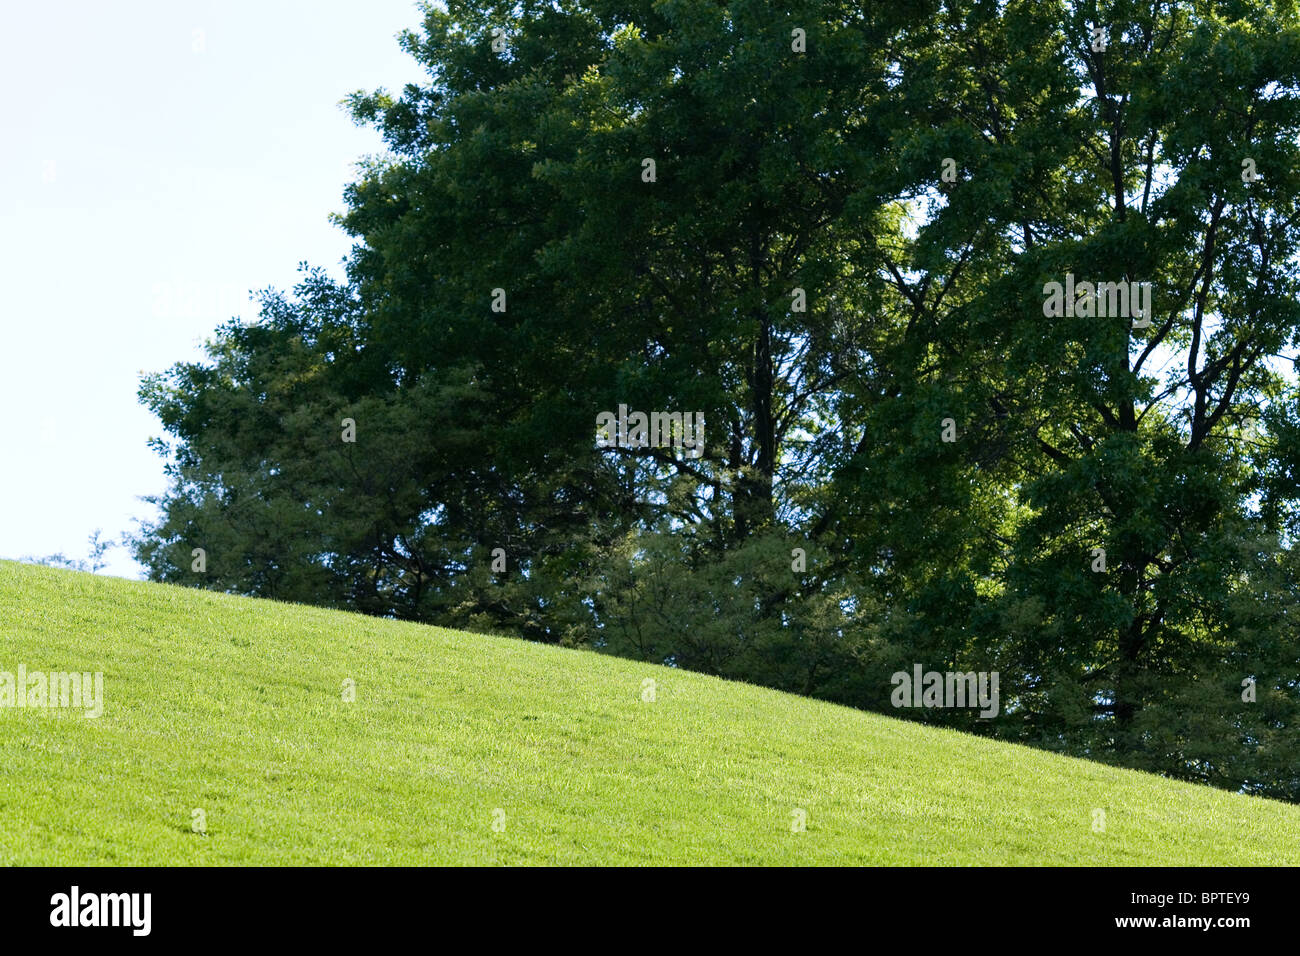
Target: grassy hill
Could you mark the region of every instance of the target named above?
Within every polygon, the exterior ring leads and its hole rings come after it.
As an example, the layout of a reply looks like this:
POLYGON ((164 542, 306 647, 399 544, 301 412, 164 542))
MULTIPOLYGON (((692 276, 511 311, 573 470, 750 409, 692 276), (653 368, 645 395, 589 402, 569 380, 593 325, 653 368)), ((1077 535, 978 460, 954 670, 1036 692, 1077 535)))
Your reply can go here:
POLYGON ((105 707, 98 719, 67 710, 0 707, 0 864, 91 864, 1300 864, 1300 807, 1236 795, 855 711, 772 691, 610 657, 309 608, 0 562, 0 671, 103 671, 105 707), (796 809, 806 812, 806 832, 791 832, 796 809), (656 681, 654 701, 641 699, 644 679, 656 681), (206 815, 206 834, 193 831, 196 808, 206 815), (1105 832, 1094 832, 1095 809, 1105 810, 1105 832), (347 679, 355 681, 355 703, 342 699, 347 679))

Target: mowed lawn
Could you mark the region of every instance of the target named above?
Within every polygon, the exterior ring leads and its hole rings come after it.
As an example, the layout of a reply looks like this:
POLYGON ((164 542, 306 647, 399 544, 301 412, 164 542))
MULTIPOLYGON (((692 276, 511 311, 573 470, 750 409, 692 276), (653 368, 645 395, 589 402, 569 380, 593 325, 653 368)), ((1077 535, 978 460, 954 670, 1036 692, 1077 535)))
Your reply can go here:
POLYGON ((1300 864, 1300 807, 1183 784, 693 674, 589 653, 201 591, 0 562, 0 671, 103 671, 105 710, 96 720, 68 710, 0 708, 0 863, 21 865, 302 864, 1300 864), (355 702, 343 700, 347 680, 355 681, 355 702), (643 699, 646 678, 654 680, 654 700, 643 699), (207 832, 194 832, 199 809, 207 832))

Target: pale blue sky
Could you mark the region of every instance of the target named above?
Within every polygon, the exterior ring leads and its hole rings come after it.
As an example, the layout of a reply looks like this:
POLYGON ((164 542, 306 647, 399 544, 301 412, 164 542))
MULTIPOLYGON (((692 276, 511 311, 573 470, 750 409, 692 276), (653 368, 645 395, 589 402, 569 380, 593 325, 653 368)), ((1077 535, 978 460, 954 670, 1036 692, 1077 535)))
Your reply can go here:
MULTIPOLYGON (((383 150, 376 132, 355 127, 337 103, 349 91, 423 81, 420 67, 398 48, 394 35, 421 22, 414 0, 167 2, 6 4, 0 18, 0 396, 4 425, 0 456, 0 558, 59 552, 84 558, 88 534, 99 526, 112 538, 152 512, 138 497, 163 490, 162 462, 145 444, 161 428, 136 401, 138 374, 199 356, 199 342, 232 315, 256 316, 246 290, 294 284, 300 259, 336 273, 351 243, 326 217, 343 208, 341 193, 354 159, 383 150)), ((143 570, 118 549, 105 573, 139 577, 143 570)))

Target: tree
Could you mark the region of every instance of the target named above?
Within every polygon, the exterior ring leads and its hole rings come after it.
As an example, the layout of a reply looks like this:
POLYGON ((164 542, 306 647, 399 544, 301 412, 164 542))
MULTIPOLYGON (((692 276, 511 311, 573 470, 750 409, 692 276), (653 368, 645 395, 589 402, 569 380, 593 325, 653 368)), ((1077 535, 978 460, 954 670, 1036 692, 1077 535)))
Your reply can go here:
POLYGON ((103 540, 102 529, 95 529, 88 537, 88 555, 86 559, 69 558, 61 552, 40 557, 32 556, 23 556, 22 561, 90 573, 97 573, 107 566, 106 556, 109 550, 122 545, 116 540, 103 540))
POLYGON ((357 240, 343 284, 310 272, 292 298, 268 292, 259 324, 219 329, 207 359, 146 380, 140 393, 171 434, 171 488, 137 550, 156 578, 597 647, 892 712, 890 673, 913 667, 1001 672, 1003 701, 996 720, 953 709, 903 713, 1084 756, 1298 800, 1291 736, 1300 712, 1300 644, 1292 630, 1299 396, 1280 362, 1297 344, 1298 18, 1289 4, 1233 2, 1192 4, 991 2, 898 4, 536 1, 516 3, 450 2, 400 42, 429 72, 428 84, 351 96, 353 116, 382 130, 390 150, 349 187, 341 224, 357 240), (619 407, 704 414, 703 452, 594 441, 593 421, 619 407))

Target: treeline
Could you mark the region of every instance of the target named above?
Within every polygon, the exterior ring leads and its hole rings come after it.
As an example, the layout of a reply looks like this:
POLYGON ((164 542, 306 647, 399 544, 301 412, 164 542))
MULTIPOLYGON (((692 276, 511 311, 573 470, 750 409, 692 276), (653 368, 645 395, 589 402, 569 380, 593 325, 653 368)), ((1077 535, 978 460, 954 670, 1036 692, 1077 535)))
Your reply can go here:
POLYGON ((171 487, 135 549, 154 579, 602 649, 1235 789, 1300 801, 1300 555, 1293 547, 1300 493, 1300 418, 1295 379, 1300 179, 1300 19, 1288 3, 804 2, 657 0, 492 3, 450 1, 400 42, 429 72, 426 84, 350 97, 354 118, 381 130, 390 149, 348 187, 341 225, 357 240, 342 283, 309 269, 293 293, 266 292, 258 323, 229 322, 210 342, 207 359, 145 378, 140 398, 162 421, 171 487), (890 674, 915 667, 1000 674, 998 716, 961 709, 892 710, 890 674), (607 428, 620 408, 703 416, 700 451, 607 428))

